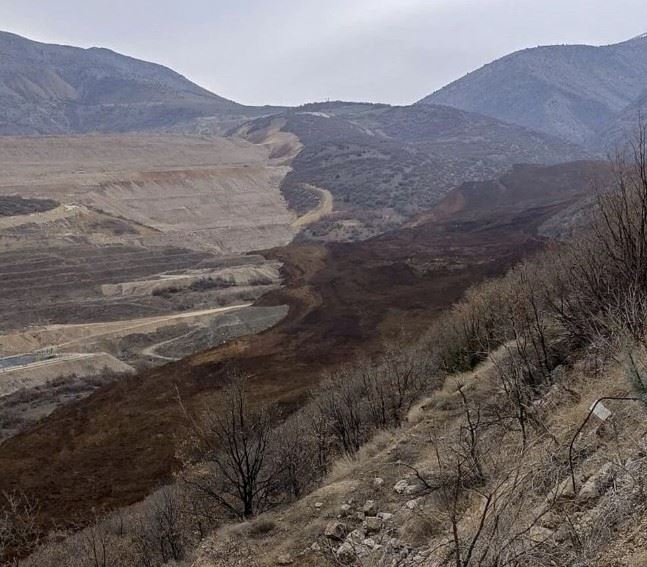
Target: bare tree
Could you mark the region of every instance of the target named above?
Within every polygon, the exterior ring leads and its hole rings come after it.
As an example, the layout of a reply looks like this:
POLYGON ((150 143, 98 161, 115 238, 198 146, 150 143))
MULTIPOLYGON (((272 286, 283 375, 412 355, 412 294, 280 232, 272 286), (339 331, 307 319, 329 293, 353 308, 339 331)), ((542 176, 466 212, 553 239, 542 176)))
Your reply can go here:
POLYGON ((287 419, 276 431, 272 448, 272 458, 280 474, 277 475, 277 484, 281 491, 290 497, 296 499, 300 498, 314 483, 321 479, 326 470, 325 463, 323 468, 319 467, 320 452, 316 430, 314 436, 309 420, 300 412, 287 419))
POLYGON ((463 403, 464 415, 464 419, 459 431, 459 445, 476 474, 477 482, 481 483, 485 481, 485 475, 481 457, 481 438, 483 426, 481 407, 470 404, 464 391, 462 386, 459 386, 458 390, 463 403))
POLYGON ((149 499, 146 504, 144 512, 140 518, 137 533, 135 538, 139 552, 141 563, 146 567, 156 565, 160 563, 164 564, 172 560, 178 561, 184 558, 187 542, 183 527, 183 517, 181 503, 176 489, 172 487, 166 487, 149 499))
POLYGON ((626 152, 618 153, 614 161, 615 186, 613 191, 604 192, 598 195, 595 214, 590 230, 561 255, 559 270, 556 274, 559 293, 551 300, 554 311, 575 342, 590 343, 601 337, 606 341, 613 341, 625 331, 635 340, 643 340, 647 326, 647 125, 640 123, 636 136, 626 152))
POLYGON ((349 455, 355 454, 367 439, 369 434, 368 425, 366 415, 364 382, 357 379, 357 373, 351 367, 333 372, 322 386, 319 394, 314 401, 315 405, 320 413, 327 420, 330 432, 337 440, 343 452, 349 455))
POLYGON ((40 530, 38 524, 38 503, 23 492, 2 492, 0 496, 0 559, 4 559, 10 564, 18 564, 20 558, 29 554, 38 544, 40 536, 40 530))
POLYGON ((185 479, 188 484, 200 490, 212 498, 227 511, 240 518, 250 518, 266 508, 276 485, 278 470, 269 458, 272 435, 271 421, 267 410, 252 408, 247 398, 245 377, 234 373, 218 407, 212 407, 200 425, 195 425, 196 432, 205 449, 204 461, 212 467, 213 471, 186 475, 185 479))

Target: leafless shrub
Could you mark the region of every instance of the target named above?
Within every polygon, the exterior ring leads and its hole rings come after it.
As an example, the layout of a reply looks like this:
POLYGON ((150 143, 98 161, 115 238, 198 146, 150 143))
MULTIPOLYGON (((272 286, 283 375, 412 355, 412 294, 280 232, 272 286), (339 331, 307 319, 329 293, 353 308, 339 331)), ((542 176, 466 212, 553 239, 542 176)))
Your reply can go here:
POLYGON ((335 438, 342 451, 348 455, 356 453, 364 442, 366 442, 370 433, 370 429, 364 414, 365 389, 362 381, 356 379, 353 368, 339 370, 331 374, 322 385, 320 392, 314 401, 316 408, 326 421, 331 435, 335 438))
POLYGON ((277 428, 275 432, 273 445, 271 449, 271 456, 279 472, 276 479, 277 484, 276 489, 290 498, 298 499, 323 477, 327 469, 326 456, 327 449, 320 446, 320 433, 317 422, 313 422, 302 412, 298 412, 277 428))
POLYGON ((596 214, 590 230, 560 254, 557 276, 559 293, 552 299, 555 313, 576 344, 592 342, 599 336, 612 343, 626 332, 635 340, 642 341, 645 334, 647 317, 647 126, 640 124, 637 135, 628 152, 617 156, 614 165, 616 176, 615 189, 598 195, 596 214))
POLYGON ((0 559, 12 560, 27 555, 37 546, 40 535, 37 519, 38 511, 38 505, 36 501, 24 493, 16 492, 2 492, 0 496, 0 559))
POLYGON ((546 501, 545 496, 536 490, 535 478, 542 463, 527 450, 517 453, 514 459, 502 459, 500 463, 491 462, 486 484, 474 483, 476 471, 465 455, 442 444, 435 447, 437 466, 448 473, 452 480, 439 488, 436 494, 438 509, 450 527, 449 532, 445 538, 440 537, 434 552, 444 558, 443 564, 465 567, 477 566, 488 567, 500 567, 508 565, 551 565, 550 552, 543 553, 542 546, 550 537, 551 532, 541 529, 541 520, 553 507, 555 501, 546 501))
POLYGON ((143 567, 153 567, 160 564, 164 564, 172 560, 178 561, 184 558, 187 546, 187 536, 184 530, 184 521, 180 498, 175 488, 171 487, 163 489, 148 500, 145 508, 137 523, 135 530, 134 540, 140 563, 143 567))
POLYGON ((273 433, 269 414, 265 410, 252 408, 247 398, 245 376, 233 373, 229 385, 224 392, 223 400, 219 407, 210 408, 200 424, 195 424, 194 431, 204 450, 204 458, 202 466, 195 467, 184 476, 185 482, 219 504, 225 511, 239 518, 249 518, 266 509, 270 502, 277 485, 278 467, 269 459, 273 433))

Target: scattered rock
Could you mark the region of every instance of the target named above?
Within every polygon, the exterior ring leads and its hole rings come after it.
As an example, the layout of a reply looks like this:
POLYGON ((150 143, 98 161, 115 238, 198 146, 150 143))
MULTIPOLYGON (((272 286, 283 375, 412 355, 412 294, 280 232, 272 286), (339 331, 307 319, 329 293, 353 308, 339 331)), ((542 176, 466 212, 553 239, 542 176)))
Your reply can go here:
POLYGON ((541 516, 539 520, 539 525, 542 527, 555 530, 562 524, 563 519, 557 514, 549 511, 541 516))
POLYGON ((358 544, 363 541, 366 537, 366 533, 363 528, 359 528, 354 530, 347 536, 346 541, 356 544, 358 544))
POLYGON ((349 515, 351 508, 352 507, 348 504, 342 504, 340 508, 340 512, 341 516, 345 517, 349 515))
POLYGON ((320 509, 323 507, 323 503, 319 502, 316 502, 314 505, 315 509, 319 510, 320 509))
POLYGON ((386 521, 390 520, 393 516, 393 514, 386 512, 380 512, 379 514, 378 512, 378 517, 385 521, 386 521))
POLYGON ((530 540, 536 543, 541 543, 551 538, 554 532, 550 529, 539 526, 533 526, 528 533, 530 540))
POLYGON ((561 481, 559 485, 550 491, 547 497, 548 502, 561 498, 570 499, 574 498, 575 494, 573 490, 572 481, 571 477, 567 476, 566 478, 561 481))
POLYGON ((424 490, 424 486, 419 482, 415 482, 414 484, 410 484, 406 479, 402 479, 394 485, 394 491, 399 494, 409 495, 413 495, 421 492, 424 490))
POLYGON ((373 482, 373 484, 374 488, 379 489, 383 486, 385 480, 379 477, 376 477, 373 482))
POLYGON ((356 558, 356 554, 353 545, 348 542, 345 542, 337 549, 336 554, 337 559, 345 563, 353 562, 356 558))
POLYGON ((367 531, 369 534, 378 532, 382 529, 382 525, 383 521, 381 518, 374 516, 367 516, 365 522, 367 531))
POLYGON ((418 505, 418 499, 414 499, 410 500, 405 504, 406 508, 410 510, 414 510, 418 505))
POLYGON ((377 546, 375 542, 372 538, 367 538, 362 541, 363 545, 370 549, 375 549, 377 546))
POLYGON ((314 542, 310 547, 310 548, 313 552, 317 552, 321 551, 321 547, 319 543, 318 542, 314 542))
POLYGON ((281 554, 277 559, 277 565, 290 565, 294 563, 293 559, 292 558, 289 554, 281 554))
POLYGON ((616 473, 613 463, 606 463, 598 472, 591 476, 583 486, 578 494, 578 498, 584 500, 589 500, 594 499, 602 495, 614 480, 616 473))
POLYGON ((420 483, 415 483, 417 484, 408 484, 404 492, 405 495, 414 495, 424 491, 425 487, 420 483))
POLYGON ((336 521, 330 521, 326 526, 324 534, 328 539, 342 541, 346 532, 346 527, 344 523, 336 521))
POLYGON ((378 512, 378 510, 376 502, 372 500, 369 500, 364 504, 363 511, 366 516, 376 516, 378 512))
POLYGON ((409 485, 407 479, 403 479, 399 481, 394 485, 394 491, 399 494, 404 494, 407 489, 409 485))

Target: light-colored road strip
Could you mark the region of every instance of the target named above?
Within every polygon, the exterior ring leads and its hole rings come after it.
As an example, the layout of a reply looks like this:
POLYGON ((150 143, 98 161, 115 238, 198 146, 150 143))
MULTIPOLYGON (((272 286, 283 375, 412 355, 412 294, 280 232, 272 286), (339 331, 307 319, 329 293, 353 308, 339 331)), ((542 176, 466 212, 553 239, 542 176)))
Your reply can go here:
POLYGON ((303 186, 309 190, 316 193, 319 197, 319 203, 317 207, 299 217, 292 223, 292 227, 296 229, 301 229, 320 220, 333 212, 333 195, 328 191, 312 185, 307 184, 303 186))
POLYGON ((59 348, 67 348, 75 344, 88 342, 100 338, 108 337, 115 334, 124 335, 131 334, 135 330, 160 323, 167 327, 166 323, 207 316, 238 310, 250 307, 254 303, 245 303, 236 305, 183 313, 167 316, 138 319, 131 322, 126 322, 117 329, 93 334, 91 333, 83 338, 56 345, 59 348))

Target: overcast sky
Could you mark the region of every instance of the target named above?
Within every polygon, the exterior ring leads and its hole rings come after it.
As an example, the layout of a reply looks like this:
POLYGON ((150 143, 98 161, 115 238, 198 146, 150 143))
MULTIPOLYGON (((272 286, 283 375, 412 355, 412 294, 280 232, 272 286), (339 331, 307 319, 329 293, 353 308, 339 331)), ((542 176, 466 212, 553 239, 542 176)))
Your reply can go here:
POLYGON ((610 44, 647 32, 647 0, 211 0, 0 0, 0 28, 42 41, 77 45, 107 47, 128 55, 165 64, 220 95, 248 104, 299 104, 309 101, 332 99, 356 100, 410 104, 454 79, 502 55, 521 48, 556 43, 610 44))

